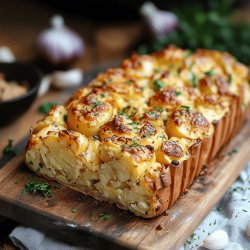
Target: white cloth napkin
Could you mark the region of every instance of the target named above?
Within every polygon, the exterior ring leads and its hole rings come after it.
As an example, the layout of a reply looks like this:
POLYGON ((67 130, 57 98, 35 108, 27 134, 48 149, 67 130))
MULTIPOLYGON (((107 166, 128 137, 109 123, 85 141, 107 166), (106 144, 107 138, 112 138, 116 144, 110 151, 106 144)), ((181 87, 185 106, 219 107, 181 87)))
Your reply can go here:
MULTIPOLYGON (((238 179, 236 180, 217 205, 208 215, 198 227, 182 248, 186 250, 197 249, 203 249, 199 246, 208 235, 210 233, 216 230, 221 229, 225 230, 229 236, 230 242, 228 246, 225 250, 250 250, 250 240, 246 234, 246 230, 247 224, 250 220, 250 162, 241 173, 238 179)), ((21 226, 16 227, 10 235, 12 242, 18 247, 23 250, 79 250, 84 248, 69 245, 50 237, 39 231, 21 226)))
POLYGON ((45 234, 44 233, 34 229, 25 227, 23 226, 18 226, 11 232, 10 236, 9 236, 15 246, 16 246, 22 250, 87 250, 89 249, 77 246, 72 246, 64 242, 62 242, 45 234))
POLYGON ((228 246, 225 250, 250 250, 250 238, 248 238, 246 232, 247 228, 247 224, 250 220, 250 161, 245 169, 241 173, 237 180, 236 180, 217 205, 208 215, 197 228, 190 238, 186 242, 182 249, 188 250, 195 249, 205 249, 198 246, 204 241, 208 234, 213 232, 213 231, 221 229, 227 232, 229 237, 230 242, 228 246))

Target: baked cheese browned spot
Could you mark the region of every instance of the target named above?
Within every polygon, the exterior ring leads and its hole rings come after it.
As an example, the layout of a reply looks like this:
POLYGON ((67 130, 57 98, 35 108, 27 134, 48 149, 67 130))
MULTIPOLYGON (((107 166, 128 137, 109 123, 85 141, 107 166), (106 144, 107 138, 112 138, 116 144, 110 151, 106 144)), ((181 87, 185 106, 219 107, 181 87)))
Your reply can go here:
POLYGON ((161 148, 164 153, 169 156, 176 157, 182 157, 184 154, 182 149, 180 145, 176 144, 178 143, 174 141, 165 141, 164 143, 163 141, 161 148))

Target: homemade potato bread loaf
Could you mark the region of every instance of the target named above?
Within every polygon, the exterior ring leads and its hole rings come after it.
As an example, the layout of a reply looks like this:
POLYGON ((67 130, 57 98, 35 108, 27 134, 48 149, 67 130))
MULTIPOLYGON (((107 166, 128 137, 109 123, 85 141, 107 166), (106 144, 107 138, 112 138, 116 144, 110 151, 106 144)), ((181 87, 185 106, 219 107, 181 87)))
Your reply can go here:
POLYGON ((120 68, 112 68, 100 74, 84 88, 78 90, 68 101, 65 105, 57 105, 34 127, 27 146, 25 159, 28 166, 37 174, 56 181, 97 199, 114 203, 120 208, 129 210, 135 214, 146 218, 155 216, 160 214, 170 207, 200 173, 203 166, 209 163, 215 156, 221 147, 229 141, 241 127, 250 109, 249 101, 250 97, 249 69, 227 53, 200 49, 193 53, 172 46, 162 51, 149 55, 134 55, 129 59, 123 61, 120 68))

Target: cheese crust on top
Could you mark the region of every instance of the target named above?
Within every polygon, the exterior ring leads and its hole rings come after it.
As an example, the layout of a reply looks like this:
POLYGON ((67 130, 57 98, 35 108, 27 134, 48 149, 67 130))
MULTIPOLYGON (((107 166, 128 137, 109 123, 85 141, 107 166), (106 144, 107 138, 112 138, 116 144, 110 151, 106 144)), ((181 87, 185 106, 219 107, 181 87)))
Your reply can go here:
POLYGON ((85 87, 77 91, 68 101, 65 105, 57 105, 34 127, 26 151, 25 159, 28 166, 39 175, 52 179, 92 196, 98 199, 114 203, 121 208, 129 210, 138 216, 151 217, 157 215, 162 204, 158 191, 171 185, 169 169, 170 164, 180 164, 191 157, 190 148, 198 142, 206 139, 212 136, 214 132, 214 122, 222 119, 230 110, 231 105, 234 99, 242 95, 242 105, 248 106, 250 95, 249 72, 247 67, 237 61, 227 53, 199 49, 194 53, 171 46, 162 51, 149 55, 134 55, 122 63, 120 68, 113 68, 101 73, 85 87))

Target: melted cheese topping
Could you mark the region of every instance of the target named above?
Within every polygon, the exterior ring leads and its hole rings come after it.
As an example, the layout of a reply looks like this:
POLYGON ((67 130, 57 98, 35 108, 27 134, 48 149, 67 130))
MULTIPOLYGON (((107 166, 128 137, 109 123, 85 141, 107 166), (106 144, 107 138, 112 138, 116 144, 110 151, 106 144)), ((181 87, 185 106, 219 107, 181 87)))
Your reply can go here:
POLYGON ((157 200, 151 201, 159 183, 157 180, 162 176, 166 179, 164 172, 169 164, 176 165, 190 157, 189 148, 198 141, 211 136, 214 132, 213 121, 219 120, 230 111, 231 103, 236 96, 243 95, 243 105, 247 105, 250 99, 250 90, 248 68, 237 61, 229 54, 215 51, 199 50, 193 53, 174 47, 170 47, 162 51, 149 55, 134 55, 123 62, 120 68, 114 68, 100 74, 86 87, 78 90, 72 98, 63 106, 56 106, 42 120, 38 122, 32 133, 26 153, 26 163, 36 172, 67 184, 85 187, 91 195, 117 204, 137 214, 150 217, 159 209, 157 200))

